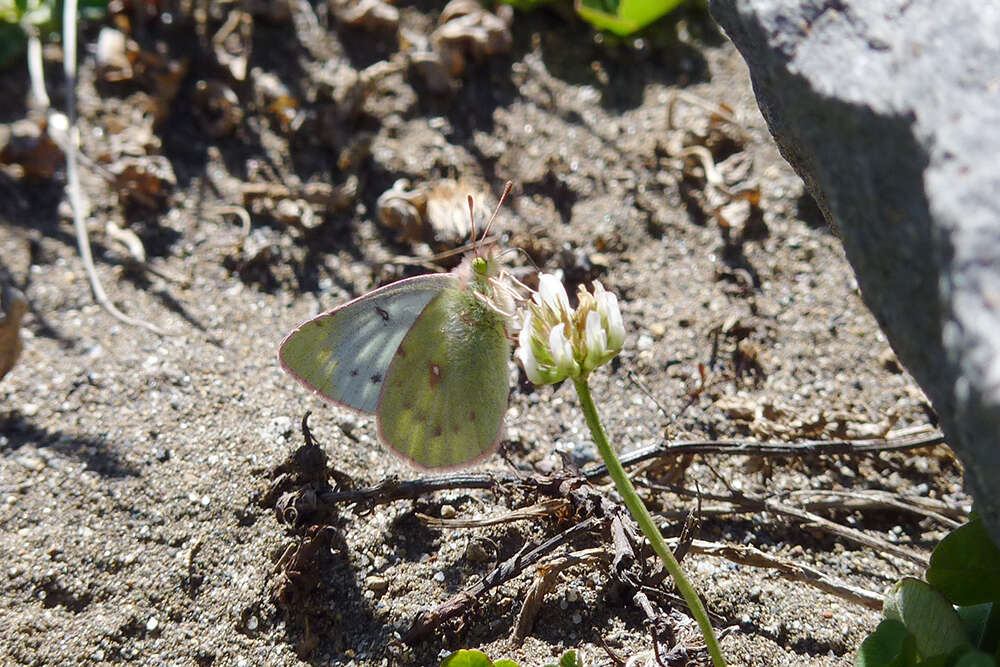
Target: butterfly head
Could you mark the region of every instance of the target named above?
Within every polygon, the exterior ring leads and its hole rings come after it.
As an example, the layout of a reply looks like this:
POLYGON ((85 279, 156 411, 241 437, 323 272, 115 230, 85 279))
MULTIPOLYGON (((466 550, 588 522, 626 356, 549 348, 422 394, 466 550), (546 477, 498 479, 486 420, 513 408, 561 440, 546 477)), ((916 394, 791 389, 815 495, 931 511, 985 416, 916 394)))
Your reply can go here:
POLYGON ((455 271, 456 275, 462 280, 463 284, 487 284, 491 278, 497 277, 502 271, 502 264, 495 244, 491 243, 485 247, 477 245, 475 252, 467 255, 455 271))
POLYGON ((489 277, 489 261, 485 258, 481 256, 475 256, 472 260, 472 268, 473 272, 477 278, 485 278, 489 277))

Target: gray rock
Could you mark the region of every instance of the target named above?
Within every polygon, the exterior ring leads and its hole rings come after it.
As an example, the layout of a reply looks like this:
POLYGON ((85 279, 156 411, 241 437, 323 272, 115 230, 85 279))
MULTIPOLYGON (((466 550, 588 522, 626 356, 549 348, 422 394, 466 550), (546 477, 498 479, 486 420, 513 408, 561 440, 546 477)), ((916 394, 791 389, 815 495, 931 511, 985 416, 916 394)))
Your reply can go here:
POLYGON ((966 479, 993 537, 1000 540, 1000 118, 1000 5, 946 0, 711 0, 710 10, 747 60, 759 105, 784 156, 800 174, 828 220, 838 228, 868 307, 873 311, 899 357, 933 402, 949 441, 965 465, 966 479))

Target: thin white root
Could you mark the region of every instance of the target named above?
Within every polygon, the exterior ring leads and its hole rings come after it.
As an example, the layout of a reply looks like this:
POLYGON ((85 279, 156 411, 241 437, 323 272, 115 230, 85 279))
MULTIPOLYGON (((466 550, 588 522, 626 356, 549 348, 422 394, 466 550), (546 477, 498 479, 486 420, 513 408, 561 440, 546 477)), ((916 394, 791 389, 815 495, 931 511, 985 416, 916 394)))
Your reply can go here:
MULTIPOLYGON (((75 86, 76 81, 77 21, 77 0, 65 0, 63 21, 64 29, 64 69, 67 85, 67 115, 69 126, 69 140, 66 152, 67 166, 67 187, 69 200, 71 205, 78 249, 95 299, 108 313, 123 323, 147 329, 159 335, 170 335, 168 332, 146 321, 131 317, 121 312, 111 301, 103 289, 94 264, 86 225, 82 213, 82 198, 80 190, 77 156, 80 143, 79 130, 76 121, 75 86)), ((44 91, 44 80, 39 84, 44 91)))
MULTIPOLYGON (((66 0, 63 10, 63 70, 66 75, 66 116, 69 121, 69 143, 66 153, 66 179, 70 205, 73 210, 73 228, 76 232, 76 244, 95 299, 111 316, 120 321, 133 326, 141 327, 161 336, 171 335, 154 324, 127 315, 119 310, 105 292, 94 266, 94 257, 90 251, 90 239, 87 235, 87 226, 83 219, 83 209, 80 191, 80 174, 77 168, 77 156, 80 144, 80 129, 76 123, 76 0, 66 0)), ((40 85, 44 91, 45 85, 44 80, 40 85)))
POLYGON ((27 47, 27 62, 32 94, 41 109, 47 110, 51 105, 44 83, 44 67, 42 53, 42 46, 36 30, 32 29, 29 35, 27 47))

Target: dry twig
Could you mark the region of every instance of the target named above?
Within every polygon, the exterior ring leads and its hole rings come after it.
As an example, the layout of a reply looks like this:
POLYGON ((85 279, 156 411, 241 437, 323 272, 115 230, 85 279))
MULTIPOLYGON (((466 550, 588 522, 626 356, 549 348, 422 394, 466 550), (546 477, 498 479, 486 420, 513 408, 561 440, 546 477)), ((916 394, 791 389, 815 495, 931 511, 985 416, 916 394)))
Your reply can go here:
POLYGON ((419 611, 408 631, 401 637, 406 644, 413 644, 425 637, 442 623, 451 618, 464 612, 467 607, 482 594, 521 574, 525 569, 533 565, 562 545, 566 544, 576 537, 596 527, 599 520, 595 517, 581 522, 536 546, 529 543, 481 580, 457 594, 444 603, 433 609, 419 611))
MULTIPOLYGON (((633 592, 633 600, 651 620, 663 617, 646 592, 658 593, 664 572, 646 572, 646 554, 636 528, 622 506, 586 482, 598 480, 606 474, 602 465, 590 466, 579 478, 560 475, 545 477, 520 475, 512 472, 449 474, 404 481, 393 477, 369 488, 331 490, 324 480, 329 473, 323 460, 307 466, 306 475, 289 468, 281 477, 282 497, 275 505, 280 517, 301 528, 335 515, 336 504, 357 504, 362 511, 380 504, 423 497, 438 491, 480 489, 511 497, 539 499, 533 505, 513 510, 497 518, 445 520, 418 515, 423 521, 441 528, 479 527, 512 521, 550 517, 573 520, 573 525, 540 544, 528 544, 480 580, 433 609, 420 611, 402 640, 409 644, 421 640, 449 619, 465 613, 480 596, 535 567, 534 579, 511 636, 513 642, 526 636, 546 593, 555 586, 559 573, 576 564, 604 562, 607 577, 633 592), (592 533, 602 526, 600 544, 561 554, 554 552, 586 533, 592 533), (308 485, 298 492, 296 479, 308 485)), ((811 441, 799 444, 746 441, 670 442, 624 455, 624 465, 634 466, 657 459, 694 454, 777 456, 855 455, 936 445, 944 440, 938 432, 925 428, 897 432, 894 437, 883 440, 811 441)), ((728 494, 701 493, 687 488, 645 483, 646 488, 700 498, 715 504, 698 509, 701 515, 748 512, 767 512, 818 528, 842 538, 923 566, 925 559, 921 554, 830 520, 814 512, 773 497, 754 497, 730 488, 728 494)), ((879 608, 881 595, 841 582, 814 568, 771 556, 755 548, 686 540, 690 552, 726 558, 744 565, 773 569, 788 580, 800 582, 867 608, 879 608)), ((936 502, 911 503, 890 494, 856 493, 849 497, 802 491, 813 509, 823 509, 838 501, 907 510, 948 523, 953 510, 936 502)), ((300 449, 295 458, 304 461, 311 458, 299 455, 312 445, 300 449)), ((654 645, 658 652, 660 638, 655 636, 654 645)))

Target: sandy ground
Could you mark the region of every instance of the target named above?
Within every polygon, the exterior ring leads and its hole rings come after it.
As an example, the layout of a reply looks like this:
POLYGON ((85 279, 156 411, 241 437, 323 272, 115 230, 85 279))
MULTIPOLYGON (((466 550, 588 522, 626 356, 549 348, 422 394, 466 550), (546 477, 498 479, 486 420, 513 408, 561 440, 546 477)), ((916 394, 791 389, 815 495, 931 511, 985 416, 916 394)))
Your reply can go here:
MULTIPOLYGON (((497 561, 568 529, 567 519, 549 516, 474 528, 440 528, 419 516, 487 519, 539 500, 508 492, 456 489, 374 507, 340 505, 322 521, 329 526, 314 558, 288 568, 288 550, 315 538, 317 527, 290 528, 260 503, 275 470, 303 441, 298 425, 305 411, 331 466, 360 486, 425 475, 388 455, 376 442, 373 420, 324 404, 279 370, 276 344, 299 321, 386 282, 428 269, 399 261, 458 244, 455 238, 420 244, 377 222, 378 199, 400 177, 460 212, 466 190, 496 194, 508 178, 517 184, 499 222, 516 274, 530 280, 530 261, 575 285, 598 278, 620 298, 629 337, 619 361, 596 372, 592 384, 613 443, 623 452, 668 440, 798 440, 875 436, 934 418, 911 378, 900 370, 860 297, 839 243, 774 147, 754 103, 743 63, 702 14, 654 30, 641 44, 595 40, 588 26, 547 12, 514 16, 510 51, 469 61, 448 92, 436 93, 410 69, 383 72, 349 105, 351 75, 407 49, 393 30, 355 27, 297 4, 288 18, 255 16, 248 79, 234 84, 213 52, 210 38, 225 22, 220 9, 200 23, 181 15, 169 27, 153 18, 136 38, 160 59, 134 80, 109 82, 90 48, 82 50, 80 94, 84 190, 99 276, 121 310, 172 332, 166 337, 116 321, 93 301, 74 241, 61 172, 29 178, 8 165, 0 174, 0 272, 28 296, 23 356, 0 386, 0 655, 4 664, 327 665, 432 665, 451 650, 469 646, 535 666, 578 647, 594 666, 651 653, 651 636, 641 609, 595 564, 563 570, 520 647, 508 639, 534 575, 533 568, 479 597, 466 613, 410 647, 400 641, 419 609, 436 606, 488 574, 497 561), (136 154, 168 164, 174 178, 122 181, 108 175, 136 154), (159 275, 137 268, 105 231, 109 221, 136 233, 159 275), (164 99, 169 62, 189 61, 165 107, 141 108, 141 99, 164 99), (226 81, 239 103, 200 98, 198 81, 226 81), (158 109, 163 118, 153 126, 135 120, 158 109), (249 212, 249 229, 242 227, 234 206, 249 212), (276 108, 274 80, 288 93, 276 108)), ((922 514, 867 503, 876 491, 910 506, 926 500, 962 512, 961 471, 946 446, 892 453, 762 457, 707 454, 651 466, 639 475, 670 536, 698 501, 667 486, 703 492, 699 540, 754 548, 875 594, 920 565, 770 511, 723 511, 738 494, 805 507, 817 491, 846 493, 815 512, 925 558, 947 526, 922 514)), ((692 553, 682 561, 715 617, 728 658, 736 665, 847 665, 879 613, 758 567, 692 553)), ((532 388, 513 365, 505 460, 495 455, 476 470, 530 475, 567 474, 597 457, 570 386, 532 388)), ((676 664, 706 664, 690 620, 660 585, 651 589, 660 644, 676 664)), ((22 61, 0 73, 0 123, 26 118, 27 79, 22 61)), ((400 32, 428 36, 439 13, 428 4, 401 7, 400 32)), ((61 104, 60 61, 47 62, 56 104, 61 104)), ((608 546, 598 533, 555 552, 608 546)))

